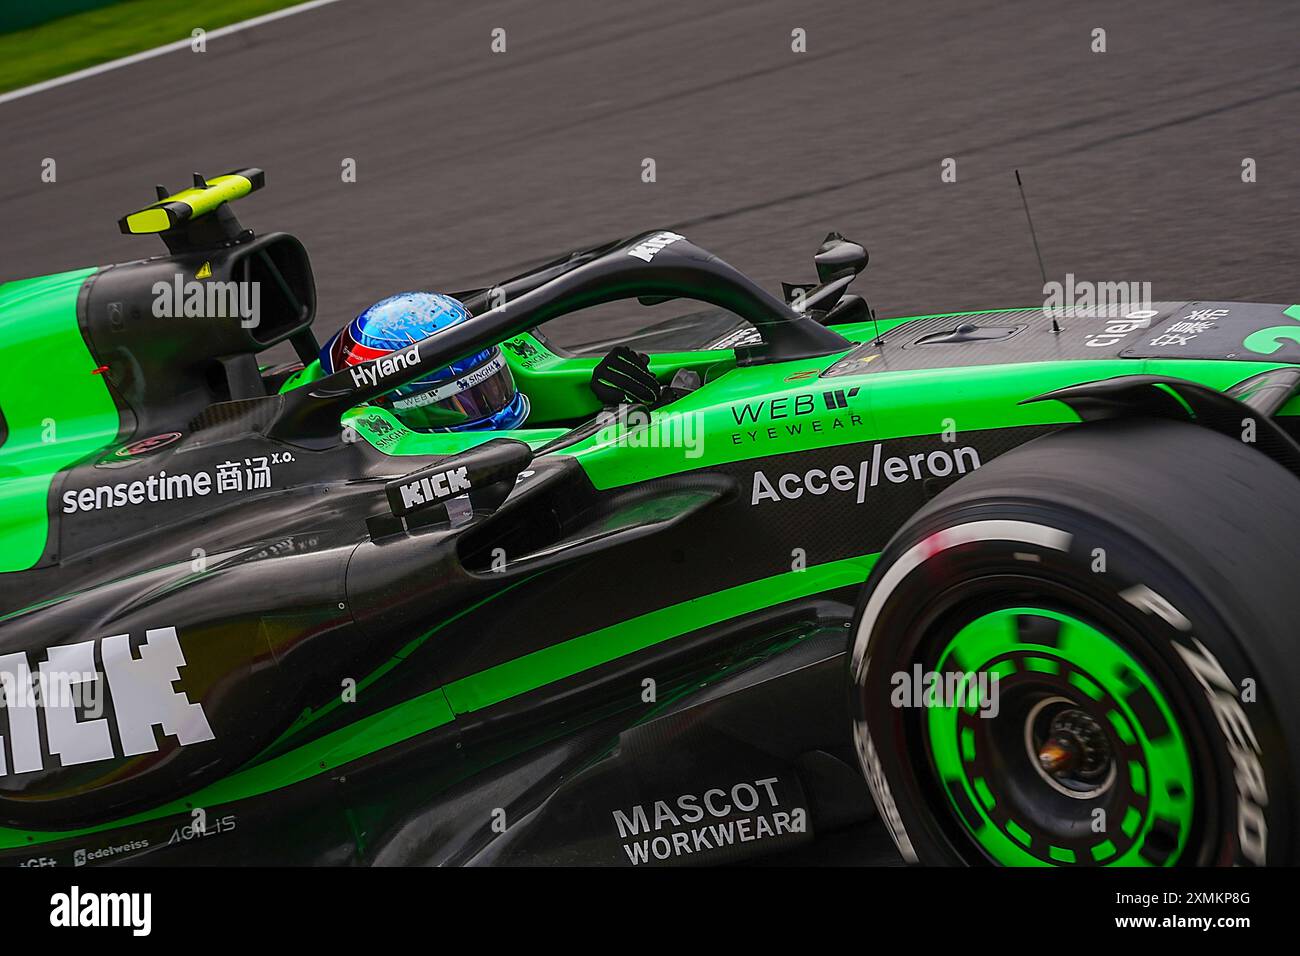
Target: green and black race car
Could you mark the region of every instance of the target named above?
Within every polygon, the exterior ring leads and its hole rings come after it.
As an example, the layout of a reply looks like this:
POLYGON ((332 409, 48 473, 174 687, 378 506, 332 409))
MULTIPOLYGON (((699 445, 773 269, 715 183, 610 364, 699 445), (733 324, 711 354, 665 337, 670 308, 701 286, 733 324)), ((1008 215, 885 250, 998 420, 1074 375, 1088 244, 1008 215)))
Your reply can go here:
POLYGON ((1300 552, 1300 306, 1169 301, 1107 315, 1026 308, 879 320, 849 286, 868 261, 864 248, 832 233, 815 256, 818 280, 775 296, 680 234, 663 230, 576 252, 489 288, 456 293, 473 317, 390 355, 328 375, 319 371, 312 269, 296 238, 244 230, 228 204, 263 183, 255 169, 207 180, 122 220, 125 232, 160 234, 168 255, 0 285, 0 330, 9 349, 0 389, 0 860, 21 866, 103 863, 588 863, 640 865, 734 861, 791 847, 877 813, 908 862, 1091 865, 1300 863, 1296 775, 1300 767, 1300 590, 1292 579, 1300 552), (498 344, 533 408, 525 428, 504 432, 414 432, 400 423, 382 397, 420 374, 498 344), (608 301, 698 300, 705 308, 624 338, 648 358, 646 402, 619 402, 597 387, 604 348, 562 349, 538 330, 547 320, 608 301), (302 367, 264 368, 258 354, 287 341, 302 367), (159 315, 158 287, 186 290, 185 316, 159 315), (240 288, 257 285, 262 303, 256 323, 231 306, 240 288))

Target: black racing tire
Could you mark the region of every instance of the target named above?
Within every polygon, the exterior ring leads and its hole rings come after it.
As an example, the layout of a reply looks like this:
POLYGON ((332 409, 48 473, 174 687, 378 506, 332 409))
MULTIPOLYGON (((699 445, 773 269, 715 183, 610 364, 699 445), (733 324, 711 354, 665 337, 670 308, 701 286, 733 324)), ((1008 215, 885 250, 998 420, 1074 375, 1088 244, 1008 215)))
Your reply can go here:
POLYGON ((933 864, 1293 865, 1300 861, 1297 821, 1300 717, 1300 479, 1255 448, 1192 424, 1130 419, 1076 426, 1037 439, 986 464, 941 493, 897 532, 872 570, 854 621, 850 665, 856 745, 873 797, 905 860, 933 864), (987 700, 942 693, 959 687, 962 674, 984 675, 987 700), (932 694, 912 692, 934 674, 932 694))

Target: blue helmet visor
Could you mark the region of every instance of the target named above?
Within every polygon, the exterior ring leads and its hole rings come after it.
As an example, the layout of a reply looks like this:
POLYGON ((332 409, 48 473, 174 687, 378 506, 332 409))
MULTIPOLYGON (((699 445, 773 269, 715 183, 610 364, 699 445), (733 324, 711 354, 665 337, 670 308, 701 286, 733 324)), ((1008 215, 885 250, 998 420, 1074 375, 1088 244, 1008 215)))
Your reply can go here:
POLYGON ((468 371, 445 379, 419 382, 386 400, 395 415, 408 427, 416 430, 449 429, 472 426, 506 408, 515 398, 517 389, 511 371, 499 349, 493 349, 488 360, 468 371))

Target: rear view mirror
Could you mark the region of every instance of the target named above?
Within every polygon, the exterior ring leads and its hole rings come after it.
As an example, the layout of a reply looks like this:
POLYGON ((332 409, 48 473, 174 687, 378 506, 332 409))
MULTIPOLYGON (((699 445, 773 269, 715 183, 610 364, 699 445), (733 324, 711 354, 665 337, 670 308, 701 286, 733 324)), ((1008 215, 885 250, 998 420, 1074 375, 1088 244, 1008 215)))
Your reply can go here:
POLYGON ((834 232, 828 234, 814 257, 819 280, 824 284, 846 276, 855 276, 865 268, 869 259, 867 251, 862 245, 848 240, 838 233, 834 232))

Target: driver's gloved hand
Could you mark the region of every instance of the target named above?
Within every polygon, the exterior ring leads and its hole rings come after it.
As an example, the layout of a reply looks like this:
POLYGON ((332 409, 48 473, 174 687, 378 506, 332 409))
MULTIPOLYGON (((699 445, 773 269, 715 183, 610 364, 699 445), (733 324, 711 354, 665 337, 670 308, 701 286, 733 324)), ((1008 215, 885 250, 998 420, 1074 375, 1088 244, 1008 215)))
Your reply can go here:
POLYGON ((620 345, 609 352, 594 369, 590 385, 593 392, 603 405, 612 405, 636 403, 652 406, 659 400, 660 386, 656 377, 649 369, 649 356, 620 345))

